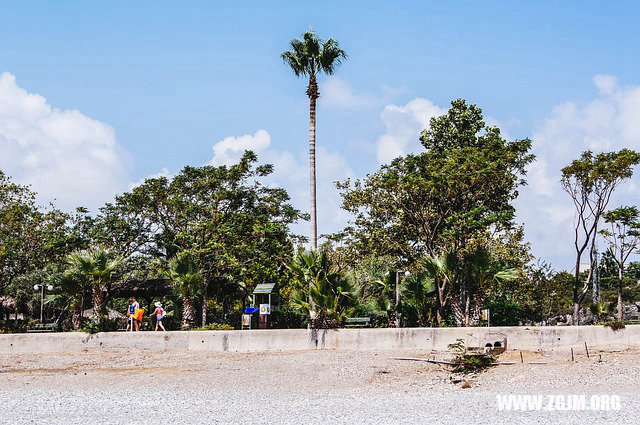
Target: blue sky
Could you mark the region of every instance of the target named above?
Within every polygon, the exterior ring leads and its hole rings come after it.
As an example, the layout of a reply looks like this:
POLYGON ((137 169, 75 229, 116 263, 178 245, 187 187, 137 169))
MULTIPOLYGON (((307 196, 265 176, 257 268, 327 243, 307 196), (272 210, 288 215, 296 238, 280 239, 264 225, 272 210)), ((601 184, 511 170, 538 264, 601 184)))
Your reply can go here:
MULTIPOLYGON (((350 57, 333 78, 322 78, 318 121, 319 177, 330 184, 320 184, 320 234, 337 230, 349 218, 338 211, 339 200, 330 180, 363 176, 388 158, 385 152, 407 152, 419 149, 417 138, 428 117, 446 109, 450 100, 461 97, 482 107, 490 122, 499 125, 510 138, 531 137, 541 161, 532 171, 531 184, 518 199, 519 214, 536 253, 559 268, 571 265, 571 206, 559 191, 557 170, 584 149, 640 148, 640 132, 633 117, 640 109, 638 58, 640 7, 634 2, 284 2, 159 2, 3 1, 0 17, 0 73, 5 72, 0 100, 0 129, 0 168, 24 183, 32 183, 43 200, 55 199, 64 209, 81 203, 95 208, 140 179, 158 173, 173 174, 186 164, 225 163, 237 157, 240 147, 255 144, 259 155, 283 169, 271 182, 288 187, 297 206, 306 208, 308 111, 304 80, 297 80, 278 58, 290 39, 311 26, 320 36, 337 38, 350 57)), ((636 181, 632 181, 613 202, 637 203, 636 181)))

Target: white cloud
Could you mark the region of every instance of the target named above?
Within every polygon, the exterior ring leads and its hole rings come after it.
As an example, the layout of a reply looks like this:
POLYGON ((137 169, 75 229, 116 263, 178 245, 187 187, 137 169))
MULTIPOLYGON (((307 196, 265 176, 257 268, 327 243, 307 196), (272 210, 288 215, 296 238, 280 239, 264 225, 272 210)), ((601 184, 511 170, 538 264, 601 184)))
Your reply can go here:
POLYGON ((412 152, 417 152, 422 148, 419 140, 420 132, 428 127, 431 118, 444 114, 447 110, 439 107, 429 100, 422 98, 416 98, 401 106, 391 104, 385 107, 380 116, 385 128, 385 133, 381 135, 376 144, 377 156, 378 163, 386 163, 399 156, 412 152))
MULTIPOLYGON (((596 152, 618 150, 624 148, 640 150, 640 87, 618 88, 616 77, 597 75, 593 80, 599 95, 587 103, 566 102, 553 108, 549 116, 533 134, 532 138, 537 161, 530 166, 528 180, 530 185, 522 190, 517 202, 519 220, 524 221, 528 239, 532 242, 535 254, 551 262, 558 268, 571 268, 573 260, 572 241, 573 205, 570 198, 562 189, 560 183, 561 169, 579 156, 582 151, 589 150, 596 152)), ((636 170, 636 175, 616 192, 609 205, 612 209, 622 204, 637 204, 640 179, 640 170, 636 170)))
POLYGON ((257 153, 263 151, 269 147, 270 143, 270 136, 268 132, 264 130, 259 130, 253 135, 245 135, 237 137, 227 137, 213 145, 213 156, 210 162, 213 165, 230 165, 238 162, 244 151, 251 150, 257 153))
POLYGON ((374 96, 368 93, 356 94, 346 81, 338 77, 331 77, 321 84, 319 89, 320 93, 320 105, 350 109, 359 108, 369 108, 377 106, 380 101, 374 96))
POLYGON ((598 74, 593 77, 593 81, 599 91, 603 94, 609 94, 613 92, 617 85, 617 78, 610 75, 598 74))
POLYGON ((127 172, 128 158, 116 141, 114 130, 108 125, 90 118, 76 110, 62 110, 52 107, 43 96, 28 92, 17 85, 15 76, 4 71, 0 76, 0 169, 20 183, 32 185, 41 203, 52 202, 62 209, 70 210, 78 206, 85 206, 94 209, 113 197, 115 193, 126 188, 128 180, 127 172))
MULTIPOLYGON (((213 145, 213 157, 209 163, 213 165, 227 165, 236 163, 247 149, 253 150, 258 156, 260 163, 269 163, 274 165, 274 173, 266 179, 265 184, 285 188, 291 198, 291 202, 293 206, 304 212, 309 212, 310 195, 308 153, 304 148, 294 153, 271 146, 271 138, 268 132, 264 130, 259 130, 253 135, 245 135, 237 137, 227 137, 213 145)), ((325 234, 342 230, 348 219, 347 213, 340 208, 341 199, 338 191, 333 182, 355 176, 346 159, 340 153, 328 150, 320 145, 316 151, 317 187, 318 233, 325 234)), ((292 228, 293 233, 309 236, 309 222, 300 222, 292 228)))

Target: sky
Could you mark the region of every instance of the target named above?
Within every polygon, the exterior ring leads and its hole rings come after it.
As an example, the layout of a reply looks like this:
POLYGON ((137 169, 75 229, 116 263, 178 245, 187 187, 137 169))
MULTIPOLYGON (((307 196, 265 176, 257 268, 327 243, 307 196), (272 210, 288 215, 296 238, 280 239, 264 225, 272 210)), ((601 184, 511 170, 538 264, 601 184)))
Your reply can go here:
MULTIPOLYGON (((290 40, 311 27, 323 38, 335 37, 350 57, 332 77, 321 77, 318 110, 318 196, 319 234, 341 230, 348 221, 333 181, 362 177, 398 155, 420 151, 419 132, 429 125, 429 118, 444 113, 453 99, 462 98, 481 107, 489 124, 498 126, 510 140, 531 137, 538 160, 529 167, 528 182, 516 202, 518 223, 522 223, 534 254, 558 270, 571 268, 573 261, 572 204, 559 185, 560 169, 585 150, 640 149, 640 31, 640 5, 633 1, 603 2, 516 2, 510 1, 404 2, 196 1, 172 2, 0 1, 0 168, 18 182, 32 185, 42 204, 50 202, 69 212, 79 205, 95 210, 148 176, 176 174, 184 165, 229 164, 238 159, 245 148, 255 150, 261 161, 274 164, 275 172, 268 183, 287 188, 296 207, 308 212, 308 103, 305 79, 297 79, 279 58, 290 40)), ((619 188, 610 205, 638 204, 640 173, 619 188)), ((295 233, 308 234, 307 222, 294 226, 295 233)))

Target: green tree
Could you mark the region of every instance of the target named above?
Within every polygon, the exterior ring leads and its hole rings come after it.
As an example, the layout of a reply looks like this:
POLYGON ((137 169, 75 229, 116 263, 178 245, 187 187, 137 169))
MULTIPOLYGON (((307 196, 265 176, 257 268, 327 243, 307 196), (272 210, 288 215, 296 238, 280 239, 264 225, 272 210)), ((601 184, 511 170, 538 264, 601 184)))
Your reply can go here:
POLYGON ((48 281, 54 288, 54 294, 46 301, 50 304, 60 306, 65 313, 71 307, 71 322, 73 329, 77 330, 81 329, 83 317, 82 316, 85 298, 85 294, 90 293, 92 289, 91 283, 82 271, 74 267, 71 267, 63 272, 54 272, 49 275, 48 281))
POLYGON ((412 263, 426 255, 436 256, 443 251, 457 252, 471 245, 470 241, 485 234, 491 229, 507 229, 512 226, 515 209, 511 203, 518 195, 518 188, 524 184, 525 166, 534 159, 529 153, 531 142, 527 139, 508 142, 502 137, 498 128, 485 126, 480 108, 461 99, 453 101, 447 114, 431 120, 429 130, 423 131, 420 139, 426 151, 397 158, 363 180, 338 182, 343 198, 343 208, 352 213, 354 218, 352 224, 346 231, 346 240, 361 254, 388 255, 412 263))
POLYGON ((623 206, 607 212, 603 214, 604 221, 610 225, 610 229, 605 229, 600 231, 609 244, 608 249, 617 266, 617 315, 618 321, 622 321, 623 317, 622 294, 623 288, 625 264, 630 254, 636 251, 640 240, 640 213, 636 207, 630 206, 623 206))
POLYGON ((31 191, 29 187, 13 183, 10 178, 0 171, 0 293, 1 295, 16 277, 42 268, 49 262, 61 260, 64 256, 64 238, 67 216, 56 209, 46 211, 41 209, 35 202, 35 193, 31 191))
POLYGON ((299 212, 288 203, 289 197, 284 189, 263 186, 259 180, 274 171, 271 165, 254 166, 258 158, 251 152, 246 152, 238 163, 231 166, 186 167, 172 181, 170 187, 180 222, 190 223, 187 228, 176 233, 174 241, 182 250, 192 253, 198 260, 203 275, 202 324, 206 324, 208 295, 217 295, 226 309, 230 304, 225 302, 230 298, 241 300, 243 291, 239 283, 255 284, 276 279, 281 264, 291 258, 293 248, 289 237, 288 226, 299 218, 299 212))
POLYGON ((212 296, 227 314, 237 301, 241 303, 248 288, 262 282, 273 281, 281 277, 279 270, 281 264, 294 254, 288 226, 300 217, 300 213, 289 204, 289 197, 285 189, 266 186, 260 182, 273 171, 272 165, 257 165, 257 156, 248 150, 237 163, 227 166, 184 167, 174 178, 160 177, 146 180, 131 191, 118 197, 115 202, 102 209, 98 221, 105 234, 100 237, 110 245, 120 246, 121 252, 128 255, 134 267, 140 268, 151 260, 159 261, 166 269, 168 260, 180 253, 188 253, 196 258, 203 281, 203 287, 199 294, 202 304, 202 326, 206 325, 208 311, 214 303, 209 302, 212 296))
POLYGON ((311 225, 310 240, 312 249, 317 249, 316 178, 316 102, 320 94, 318 89, 317 74, 324 73, 328 75, 333 74, 347 56, 345 52, 339 47, 339 43, 332 38, 324 41, 317 36, 310 28, 302 35, 302 40, 295 38, 290 41, 291 50, 286 51, 281 54, 282 59, 287 63, 297 77, 308 77, 309 80, 306 93, 310 102, 310 120, 309 143, 310 169, 310 203, 311 225))
POLYGON ((580 306, 589 288, 589 283, 594 283, 593 292, 593 303, 598 304, 598 290, 594 276, 596 264, 596 249, 595 244, 598 233, 598 225, 601 218, 606 209, 612 194, 622 181, 630 178, 633 173, 633 167, 640 162, 640 154, 628 149, 623 149, 616 152, 607 152, 594 155, 591 151, 582 152, 581 157, 562 169, 561 183, 564 190, 571 196, 575 209, 574 232, 574 247, 576 254, 576 258, 573 287, 573 302, 574 306, 573 319, 575 324, 579 324, 579 316, 580 306), (589 247, 590 267, 588 277, 583 283, 580 278, 580 265, 582 256, 589 247))

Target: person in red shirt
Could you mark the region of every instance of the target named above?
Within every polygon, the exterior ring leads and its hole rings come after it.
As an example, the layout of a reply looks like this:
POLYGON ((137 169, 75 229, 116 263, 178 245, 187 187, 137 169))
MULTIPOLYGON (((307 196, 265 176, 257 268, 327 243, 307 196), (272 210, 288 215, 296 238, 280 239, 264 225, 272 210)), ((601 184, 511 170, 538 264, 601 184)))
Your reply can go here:
POLYGON ((155 310, 151 313, 149 317, 153 317, 155 314, 156 318, 156 324, 155 331, 158 331, 158 327, 159 327, 163 330, 161 331, 166 331, 166 330, 163 325, 162 321, 166 314, 160 302, 156 302, 154 305, 156 306, 155 310))

